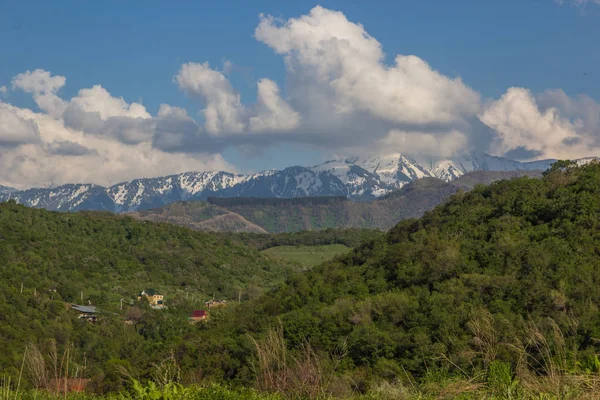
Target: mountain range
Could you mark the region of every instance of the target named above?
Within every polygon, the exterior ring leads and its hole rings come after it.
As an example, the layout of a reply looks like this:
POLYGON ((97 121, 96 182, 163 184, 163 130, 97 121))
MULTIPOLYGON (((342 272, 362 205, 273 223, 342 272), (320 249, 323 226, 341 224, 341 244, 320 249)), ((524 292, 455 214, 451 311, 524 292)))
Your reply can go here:
POLYGON ((163 177, 138 179, 105 187, 93 184, 68 184, 52 188, 37 188, 22 190, 0 187, 0 201, 14 200, 27 206, 59 211, 104 210, 119 213, 156 208, 179 201, 205 200, 211 197, 241 197, 288 198, 322 196, 342 196, 357 201, 370 201, 399 189, 417 179, 430 177, 449 182, 471 171, 486 171, 545 170, 556 160, 545 160, 525 163, 486 154, 478 154, 436 161, 426 160, 420 163, 409 157, 397 153, 387 156, 376 156, 363 159, 358 158, 330 161, 311 167, 294 166, 279 170, 271 170, 253 174, 243 175, 220 171, 188 172, 163 177))
POLYGON ((128 213, 132 218, 155 222, 164 222, 204 231, 248 232, 257 233, 276 233, 326 229, 365 228, 388 230, 403 219, 421 217, 424 212, 432 209, 460 190, 469 191, 478 184, 489 184, 498 180, 515 178, 527 175, 533 178, 541 177, 541 171, 476 171, 468 173, 450 182, 446 182, 437 178, 425 177, 409 183, 397 190, 382 196, 370 202, 359 202, 351 201, 342 196, 320 197, 305 197, 284 199, 278 198, 254 198, 248 197, 228 198, 212 197, 205 201, 193 201, 177 202, 158 208, 128 213))

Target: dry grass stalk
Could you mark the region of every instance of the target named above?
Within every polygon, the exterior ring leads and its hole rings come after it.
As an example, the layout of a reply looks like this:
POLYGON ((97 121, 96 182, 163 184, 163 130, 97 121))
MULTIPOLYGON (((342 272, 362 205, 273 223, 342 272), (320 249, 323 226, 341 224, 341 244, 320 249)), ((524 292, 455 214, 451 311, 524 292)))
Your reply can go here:
POLYGON ((326 367, 308 342, 304 342, 296 355, 289 355, 281 326, 279 329, 271 329, 262 341, 251 338, 256 348, 258 363, 255 367, 258 387, 262 391, 279 393, 285 398, 305 398, 314 399, 326 396, 328 388, 341 361, 345 357, 347 350, 346 340, 341 342, 338 349, 330 360, 330 364, 326 367))
MULTIPOLYGON (((153 372, 152 374, 154 382, 163 387, 172 382, 179 382, 181 378, 181 369, 178 362, 175 358, 173 350, 170 355, 158 364, 154 364, 153 372)), ((119 371, 125 376, 131 375, 123 367, 122 369, 126 371, 119 371)))
POLYGON ((25 349, 24 357, 27 373, 30 381, 36 389, 47 389, 49 381, 48 372, 43 354, 35 344, 31 344, 25 349))
POLYGON ((493 317, 489 311, 483 309, 477 311, 472 318, 467 324, 473 335, 473 341, 478 350, 478 354, 482 356, 484 363, 484 368, 488 367, 490 363, 496 359, 499 345, 497 335, 493 323, 493 317))

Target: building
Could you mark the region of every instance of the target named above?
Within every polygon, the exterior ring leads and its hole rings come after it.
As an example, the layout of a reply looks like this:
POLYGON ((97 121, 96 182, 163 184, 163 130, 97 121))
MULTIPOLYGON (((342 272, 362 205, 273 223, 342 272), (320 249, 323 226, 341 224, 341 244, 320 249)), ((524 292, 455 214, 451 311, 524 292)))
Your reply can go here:
POLYGON ((160 308, 164 307, 164 296, 154 289, 150 288, 145 290, 138 294, 138 301, 145 297, 153 308, 160 308))
POLYGON ((87 322, 94 323, 97 321, 97 316, 98 312, 95 306, 88 305, 88 306, 73 304, 72 303, 70 308, 79 312, 80 313, 78 317, 80 319, 86 320, 87 322))
POLYGON ((188 319, 190 323, 194 323, 207 320, 209 316, 206 310, 196 310, 195 309, 188 319))
POLYGON ((226 305, 226 300, 216 300, 212 299, 208 301, 207 301, 204 303, 206 307, 210 309, 210 308, 221 307, 226 305))

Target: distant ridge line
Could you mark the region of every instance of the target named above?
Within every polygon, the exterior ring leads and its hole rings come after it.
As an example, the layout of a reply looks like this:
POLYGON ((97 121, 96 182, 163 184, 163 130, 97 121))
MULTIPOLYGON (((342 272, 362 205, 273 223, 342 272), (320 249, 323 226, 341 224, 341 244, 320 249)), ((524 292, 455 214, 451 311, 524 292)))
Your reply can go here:
POLYGON ((328 196, 306 197, 284 198, 245 197, 211 197, 213 196, 207 198, 207 202, 210 204, 223 207, 244 206, 283 206, 288 205, 292 206, 303 205, 326 205, 334 203, 350 201, 344 196, 328 196))

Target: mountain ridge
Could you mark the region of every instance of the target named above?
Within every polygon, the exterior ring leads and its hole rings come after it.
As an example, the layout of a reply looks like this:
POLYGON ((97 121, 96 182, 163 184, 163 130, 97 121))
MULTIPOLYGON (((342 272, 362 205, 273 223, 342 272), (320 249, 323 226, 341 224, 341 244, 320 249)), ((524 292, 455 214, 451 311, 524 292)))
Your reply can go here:
POLYGON ((0 201, 14 200, 27 206, 59 211, 101 210, 119 213, 155 208, 178 201, 205 200, 209 197, 249 197, 286 198, 324 196, 343 196, 356 201, 370 201, 396 190, 417 179, 428 177, 434 177, 448 182, 473 171, 546 170, 555 160, 544 160, 525 163, 485 154, 477 154, 434 161, 426 160, 419 162, 398 152, 391 155, 328 161, 312 167, 295 166, 248 175, 235 174, 223 171, 187 172, 155 178, 140 178, 106 187, 94 184, 68 184, 53 188, 36 188, 14 191, 0 189, 0 201))
POLYGON ((477 184, 487 184, 500 180, 527 176, 535 178, 541 177, 541 171, 475 171, 466 174, 451 182, 446 182, 437 178, 427 177, 412 182, 371 202, 355 202, 343 197, 257 198, 247 197, 227 198, 211 197, 206 201, 196 201, 176 202, 159 208, 126 213, 136 219, 158 222, 165 222, 200 230, 264 233, 278 233, 330 229, 365 228, 387 230, 403 219, 419 217, 461 190, 466 191, 473 189, 477 184))

